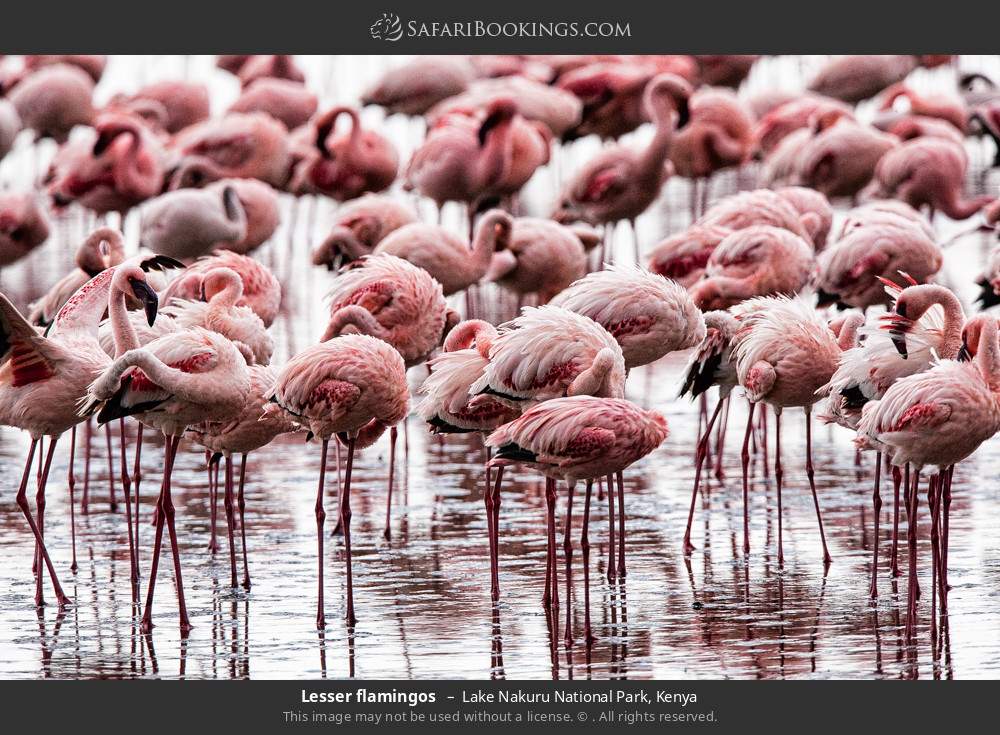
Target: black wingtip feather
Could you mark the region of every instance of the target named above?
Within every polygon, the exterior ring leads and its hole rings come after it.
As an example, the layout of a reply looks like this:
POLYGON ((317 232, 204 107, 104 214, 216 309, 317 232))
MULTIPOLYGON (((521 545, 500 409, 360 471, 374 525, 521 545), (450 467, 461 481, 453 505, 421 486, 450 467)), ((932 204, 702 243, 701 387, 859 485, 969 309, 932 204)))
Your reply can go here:
POLYGON ((98 425, 102 425, 112 420, 147 412, 160 405, 164 401, 150 401, 136 404, 132 406, 122 406, 122 400, 131 385, 131 376, 123 379, 119 388, 111 398, 104 402, 97 416, 98 425))
POLYGON ((500 446, 494 458, 524 462, 535 462, 537 459, 537 454, 512 443, 500 446))
POLYGON ((712 354, 703 362, 696 362, 692 364, 688 372, 678 397, 690 394, 692 398, 696 397, 709 390, 714 383, 715 375, 721 363, 721 354, 712 354))
POLYGON ((461 428, 447 422, 436 416, 428 420, 427 423, 431 428, 431 432, 435 434, 470 433, 474 430, 461 428))
POLYGON ((981 289, 981 291, 975 302, 981 310, 985 310, 994 306, 1000 305, 1000 296, 997 295, 989 281, 984 278, 978 281, 977 284, 981 289))
POLYGON ((186 267, 183 263, 171 257, 163 255, 157 255, 150 258, 145 259, 139 263, 139 267, 145 272, 152 270, 183 269, 186 267))

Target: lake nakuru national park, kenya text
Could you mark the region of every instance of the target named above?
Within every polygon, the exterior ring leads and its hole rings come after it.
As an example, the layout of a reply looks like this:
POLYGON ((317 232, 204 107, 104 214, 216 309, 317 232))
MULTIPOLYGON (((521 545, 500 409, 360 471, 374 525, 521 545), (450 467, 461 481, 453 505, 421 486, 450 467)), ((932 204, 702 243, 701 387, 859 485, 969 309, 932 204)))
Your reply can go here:
MULTIPOLYGON (((461 703, 542 704, 586 704, 590 703, 607 704, 615 703, 676 704, 685 707, 698 702, 697 694, 659 690, 652 693, 645 691, 629 691, 610 688, 597 691, 565 691, 555 690, 551 692, 512 690, 485 691, 481 689, 462 691, 461 703)), ((433 692, 407 692, 394 689, 387 691, 376 691, 360 688, 355 691, 318 692, 301 689, 301 703, 370 704, 407 704, 411 707, 437 702, 437 694, 433 692)))

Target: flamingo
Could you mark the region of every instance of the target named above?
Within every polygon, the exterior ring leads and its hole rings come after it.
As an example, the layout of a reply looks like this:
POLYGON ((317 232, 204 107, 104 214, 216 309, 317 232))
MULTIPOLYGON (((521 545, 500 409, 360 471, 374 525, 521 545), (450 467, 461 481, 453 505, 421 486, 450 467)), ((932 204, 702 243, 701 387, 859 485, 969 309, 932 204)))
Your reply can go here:
POLYGON ((80 69, 86 73, 96 85, 101 79, 107 64, 107 57, 103 55, 77 54, 39 54, 35 55, 25 55, 24 60, 24 68, 33 71, 57 65, 64 65, 80 69))
POLYGON ((466 58, 453 56, 418 56, 405 64, 389 70, 361 95, 363 105, 377 105, 383 107, 389 114, 422 115, 439 102, 464 91, 475 75, 475 70, 466 58))
POLYGON ((302 84, 294 81, 268 77, 256 79, 244 88, 240 96, 229 108, 229 112, 262 112, 270 115, 284 124, 290 131, 306 124, 318 110, 318 97, 302 84))
POLYGON ((48 219, 40 207, 35 196, 29 193, 0 193, 0 267, 8 266, 24 257, 48 239, 50 231, 48 219))
POLYGON ((330 270, 337 270, 342 263, 348 263, 372 252, 382 239, 405 225, 417 222, 417 217, 412 208, 384 195, 367 194, 344 204, 340 207, 328 234, 312 253, 312 264, 325 266, 330 270))
POLYGON ((587 262, 586 252, 594 247, 600 239, 600 233, 587 225, 581 224, 565 226, 548 219, 522 217, 514 219, 505 248, 494 253, 485 278, 518 295, 519 300, 529 294, 536 293, 540 303, 545 303, 586 274, 587 262))
POLYGON ((449 296, 477 284, 486 274, 496 253, 505 249, 509 241, 513 224, 511 216, 502 210, 496 209, 485 213, 477 223, 471 246, 460 237, 440 226, 421 223, 412 223, 398 228, 381 240, 374 250, 374 254, 386 254, 401 258, 425 270, 442 286, 444 295, 449 296))
POLYGON ((78 290, 59 311, 47 336, 40 335, 4 295, 0 294, 0 347, 0 424, 25 429, 31 436, 31 446, 16 500, 35 536, 39 561, 35 600, 37 606, 43 604, 41 560, 46 564, 59 605, 64 606, 70 601, 63 591, 43 542, 45 482, 59 436, 79 424, 78 402, 87 392, 88 384, 108 365, 109 359, 97 342, 97 326, 106 308, 111 310, 121 328, 119 340, 128 340, 127 326, 120 321, 116 304, 124 302, 124 293, 129 292, 143 303, 150 322, 156 317, 157 297, 146 281, 146 271, 164 266, 163 261, 149 260, 105 270, 78 290), (29 509, 25 494, 32 459, 39 441, 46 436, 51 437, 36 498, 38 517, 37 524, 29 509))
POLYGON ((226 459, 224 500, 229 538, 231 573, 231 587, 237 588, 237 577, 234 542, 233 473, 232 459, 234 454, 241 454, 236 504, 239 512, 243 568, 243 588, 249 590, 251 586, 247 557, 244 490, 248 454, 267 445, 278 436, 295 431, 296 426, 289 416, 265 411, 268 393, 274 385, 277 375, 272 368, 261 365, 250 365, 248 369, 250 380, 250 388, 245 402, 239 414, 225 422, 207 422, 190 427, 192 438, 211 452, 226 459))
POLYGON ((10 82, 5 84, 9 91, 6 95, 14 106, 24 128, 34 131, 38 138, 50 137, 58 143, 65 143, 74 127, 93 124, 95 113, 92 100, 94 83, 88 74, 77 67, 67 64, 56 64, 41 68, 15 80, 16 85, 10 90, 10 82))
POLYGON ((813 248, 802 238, 784 229, 766 225, 759 225, 732 232, 714 249, 706 265, 705 276, 690 288, 692 299, 704 310, 727 308, 753 297, 777 294, 795 294, 807 285, 815 274, 816 264, 813 248))
POLYGON ((189 426, 206 421, 225 422, 240 413, 251 388, 246 362, 239 350, 225 336, 197 327, 167 334, 141 347, 128 350, 115 359, 91 384, 83 413, 97 412, 99 424, 133 414, 146 426, 160 430, 165 436, 163 481, 157 505, 155 542, 141 629, 147 633, 153 628, 152 609, 164 524, 169 531, 178 597, 180 631, 185 637, 191 629, 184 594, 171 491, 171 478, 174 460, 181 437, 189 426))
MULTIPOLYGON (((541 471, 546 477, 546 491, 549 508, 548 524, 549 544, 555 549, 555 483, 558 478, 567 484, 567 506, 564 537, 567 611, 565 641, 568 648, 574 644, 571 603, 572 506, 575 483, 580 480, 587 481, 581 548, 584 556, 585 582, 585 638, 588 645, 593 641, 589 612, 589 548, 588 531, 591 492, 593 479, 619 473, 658 447, 668 435, 667 421, 660 412, 641 409, 625 399, 579 395, 547 401, 533 406, 520 417, 494 431, 487 439, 486 445, 497 449, 496 457, 488 463, 495 468, 522 462, 541 471)), ((558 606, 558 576, 554 550, 549 557, 546 595, 558 606)))
POLYGON ((210 102, 208 89, 204 84, 182 80, 164 80, 145 85, 131 95, 119 94, 113 96, 107 108, 129 111, 146 119, 169 134, 175 134, 187 127, 210 118, 210 102))
MULTIPOLYGON (((894 302, 893 312, 884 318, 881 328, 864 330, 864 342, 843 352, 838 366, 827 385, 820 389, 820 395, 828 395, 827 412, 823 417, 856 431, 866 403, 881 399, 892 385, 901 378, 928 370, 937 358, 954 359, 960 353, 965 315, 960 302, 952 292, 939 285, 912 285, 903 289, 883 278, 886 291, 894 302)), ((878 524, 881 505, 880 486, 881 452, 876 455, 876 474, 873 493, 875 528, 870 596, 877 598, 878 524)), ((898 537, 900 472, 893 471, 894 497, 892 559, 892 572, 894 576, 898 573, 896 549, 898 537)))
POLYGON ((774 296, 753 298, 737 307, 736 314, 741 323, 733 353, 735 359, 739 384, 744 388, 750 407, 743 450, 744 502, 744 554, 749 554, 747 452, 754 405, 762 401, 774 408, 776 420, 775 472, 778 503, 778 563, 783 566, 782 512, 782 478, 780 436, 780 420, 784 407, 802 407, 806 415, 806 470, 816 510, 823 550, 824 567, 832 562, 827 546, 813 472, 811 418, 812 406, 819 398, 816 392, 829 381, 836 369, 842 349, 851 347, 852 341, 846 334, 841 345, 828 325, 804 299, 774 296))
POLYGON ((139 118, 124 113, 104 112, 95 121, 96 139, 77 150, 77 142, 72 141, 66 144, 72 152, 62 165, 54 164, 53 175, 48 190, 54 203, 60 207, 76 202, 98 214, 113 212, 123 213, 138 204, 156 195, 162 188, 164 175, 163 152, 157 139, 139 118))
POLYGON ((320 193, 339 201, 352 199, 368 192, 379 192, 389 187, 395 179, 399 168, 398 154, 390 141, 375 131, 362 129, 358 111, 349 107, 336 107, 318 117, 312 125, 305 128, 300 148, 296 147, 288 189, 295 194, 320 193), (344 115, 348 116, 351 126, 348 134, 332 138, 337 120, 344 115))
POLYGON ((282 290, 280 282, 266 266, 250 257, 226 250, 222 250, 213 255, 197 260, 169 283, 161 295, 164 305, 168 305, 173 299, 190 300, 197 300, 201 298, 203 280, 206 274, 216 268, 222 267, 230 269, 239 274, 243 287, 243 296, 236 302, 236 306, 248 306, 259 316, 265 327, 269 327, 278 315, 282 297, 282 290))
MULTIPOLYGON (((649 144, 642 150, 619 145, 606 148, 584 166, 566 185, 553 218, 561 222, 580 220, 596 225, 636 219, 657 197, 672 168, 668 161, 676 130, 684 127, 688 121, 687 99, 691 89, 685 81, 672 74, 663 74, 654 78, 645 88, 644 102, 655 125, 655 133, 649 144)), ((635 239, 635 262, 639 262, 639 245, 635 239)))
POLYGON ((301 84, 305 82, 304 74, 295 62, 292 55, 249 55, 240 66, 236 73, 243 87, 247 87, 257 80, 267 78, 273 78, 290 80, 301 84))
POLYGON ((692 398, 704 395, 713 385, 718 387, 718 400, 705 429, 697 444, 695 479, 683 545, 684 556, 690 556, 694 549, 690 536, 696 500, 700 486, 701 471, 707 452, 711 431, 733 388, 739 384, 733 353, 733 346, 740 327, 739 321, 728 311, 717 310, 704 313, 705 334, 687 369, 680 395, 690 394, 692 398))
MULTIPOLYGON (((482 375, 487 364, 490 347, 497 334, 496 327, 482 320, 468 320, 455 327, 449 334, 444 346, 444 351, 428 361, 428 375, 418 390, 425 396, 418 407, 419 414, 428 424, 432 433, 457 433, 480 432, 485 442, 485 434, 520 416, 520 409, 490 396, 470 397, 470 388, 482 375)), ((499 484, 502 478, 502 468, 498 468, 496 485, 492 484, 488 467, 485 478, 484 495, 489 539, 492 600, 499 600, 498 561, 498 518, 501 501, 499 484)))
POLYGON ((338 514, 344 534, 347 588, 346 620, 350 627, 356 622, 353 593, 350 490, 355 449, 371 446, 388 427, 393 427, 405 419, 410 407, 403 357, 386 342, 366 335, 344 335, 307 349, 293 357, 280 372, 268 399, 267 413, 282 413, 309 431, 308 438, 317 437, 322 443, 320 474, 316 501, 318 578, 317 628, 325 628, 323 580, 324 511, 323 495, 328 445, 333 435, 347 446, 346 467, 338 514))
POLYGON ((839 57, 830 61, 818 72, 808 86, 811 91, 849 103, 854 104, 875 96, 888 87, 903 80, 909 73, 915 69, 924 57, 908 55, 857 55, 839 57))
POLYGON ((207 254, 217 248, 223 248, 245 239, 247 232, 247 217, 234 187, 226 187, 221 191, 209 189, 181 189, 167 192, 150 201, 143 210, 140 243, 154 252, 185 260, 190 260, 207 254))
POLYGON ((78 247, 75 257, 76 267, 51 287, 47 293, 30 305, 27 320, 35 326, 46 327, 51 324, 59 310, 74 293, 88 281, 106 269, 120 264, 124 259, 124 241, 118 232, 110 228, 99 228, 86 238, 78 247))
POLYGON ((16 138, 22 128, 20 117, 15 107, 7 99, 0 99, 0 162, 13 149, 16 138))
POLYGON ((168 180, 170 188, 194 186, 224 178, 257 178, 277 188, 282 188, 288 178, 291 161, 291 153, 286 129, 282 124, 264 113, 231 113, 219 118, 212 118, 195 124, 179 132, 171 141, 170 148, 174 161, 168 180))
POLYGON ((255 179, 234 179, 217 180, 205 187, 223 197, 227 189, 233 189, 246 218, 246 235, 241 239, 227 244, 225 249, 243 255, 247 254, 255 250, 271 238, 280 224, 279 195, 277 191, 265 182, 255 179))
MULTIPOLYGON (((880 400, 866 404, 858 428, 857 445, 863 449, 875 449, 887 453, 892 464, 898 468, 909 463, 914 469, 913 485, 907 489, 909 565, 907 639, 911 641, 915 630, 917 606, 916 590, 917 545, 916 540, 920 470, 928 466, 937 468, 937 478, 932 478, 929 502, 932 518, 932 543, 935 573, 942 557, 946 560, 947 536, 947 514, 950 503, 950 476, 952 467, 966 458, 1000 429, 1000 346, 997 342, 997 321, 992 317, 978 315, 966 325, 962 342, 976 353, 972 362, 941 360, 929 370, 897 380, 880 400), (939 523, 942 494, 944 501, 944 551, 939 551, 939 523)), ((938 576, 943 606, 947 589, 945 561, 938 576)))

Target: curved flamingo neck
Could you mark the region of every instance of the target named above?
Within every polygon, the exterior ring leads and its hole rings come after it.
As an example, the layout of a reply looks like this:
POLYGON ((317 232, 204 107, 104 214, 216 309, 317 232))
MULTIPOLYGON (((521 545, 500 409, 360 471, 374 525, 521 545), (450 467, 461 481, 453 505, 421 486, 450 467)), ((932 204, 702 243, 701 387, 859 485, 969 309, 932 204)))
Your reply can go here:
POLYGON ((323 158, 330 158, 330 152, 327 146, 327 141, 334 131, 337 121, 341 115, 347 115, 351 122, 351 128, 348 137, 348 143, 347 147, 348 155, 356 151, 360 142, 361 127, 357 111, 350 107, 342 106, 333 109, 321 117, 317 124, 316 146, 323 158))
POLYGON ((992 392, 1000 392, 1000 345, 998 341, 997 321, 991 318, 984 322, 980 334, 976 357, 977 367, 992 392))
POLYGON ((121 278, 112 278, 108 299, 108 311, 111 322, 115 346, 115 358, 119 357, 127 351, 140 347, 139 339, 129 318, 126 303, 126 292, 120 283, 121 278))
POLYGON ((477 269, 485 273, 489 266, 494 254, 502 245, 503 231, 510 231, 506 224, 509 220, 504 213, 488 213, 482 219, 477 227, 472 245, 472 259, 477 269))
POLYGON ((512 147, 509 143, 509 134, 513 119, 505 119, 500 121, 488 132, 485 142, 477 159, 477 180, 485 186, 489 186, 502 178, 510 168, 511 163, 512 147))

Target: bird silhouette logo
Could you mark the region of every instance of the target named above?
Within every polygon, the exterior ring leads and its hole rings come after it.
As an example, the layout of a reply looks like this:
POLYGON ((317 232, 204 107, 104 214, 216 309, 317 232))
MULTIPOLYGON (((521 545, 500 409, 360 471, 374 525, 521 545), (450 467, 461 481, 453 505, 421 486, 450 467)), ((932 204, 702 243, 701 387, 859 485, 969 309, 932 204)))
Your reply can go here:
POLYGON ((399 16, 393 13, 383 13, 381 17, 375 23, 370 26, 370 33, 372 38, 376 40, 393 41, 397 41, 402 37, 403 33, 402 25, 399 16))

